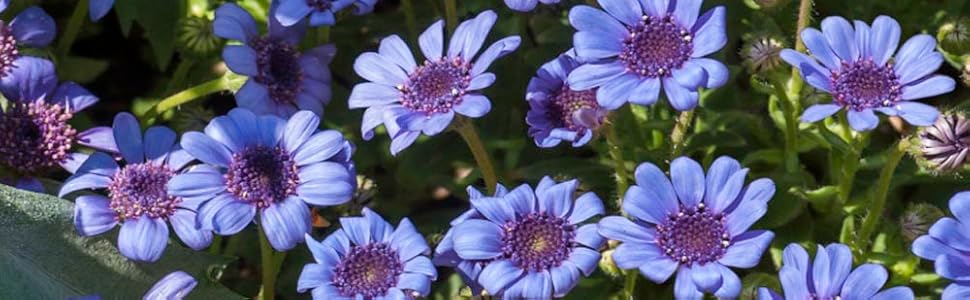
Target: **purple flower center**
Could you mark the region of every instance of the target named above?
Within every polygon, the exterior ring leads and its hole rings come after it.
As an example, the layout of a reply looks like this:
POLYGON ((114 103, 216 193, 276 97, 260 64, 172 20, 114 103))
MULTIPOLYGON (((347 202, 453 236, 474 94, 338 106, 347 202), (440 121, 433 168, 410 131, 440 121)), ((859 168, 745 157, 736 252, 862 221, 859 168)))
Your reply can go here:
POLYGON ((693 37, 690 31, 676 23, 674 17, 670 15, 660 17, 644 15, 640 24, 633 26, 628 26, 629 36, 624 39, 622 49, 619 55, 619 59, 626 64, 627 70, 643 77, 653 78, 669 76, 673 70, 678 69, 689 59, 693 49, 693 37))
POLYGON ((334 273, 332 279, 333 284, 343 296, 350 297, 361 295, 368 299, 385 295, 390 288, 396 286, 399 277, 403 271, 403 265, 399 258, 398 254, 385 243, 373 243, 362 246, 355 246, 340 261, 333 270, 334 273))
POLYGON ((172 215, 180 202, 181 198, 170 196, 167 192, 168 181, 176 174, 165 165, 157 165, 150 162, 147 163, 129 164, 116 173, 107 187, 110 199, 109 206, 116 212, 120 220, 135 219, 143 215, 153 218, 165 218, 172 215))
POLYGON ((868 109, 895 105, 901 98, 901 87, 898 77, 891 64, 881 65, 876 65, 871 58, 867 58, 853 62, 847 62, 843 61, 840 70, 831 72, 832 94, 836 104, 858 111, 862 111, 868 109))
POLYGON ((265 37, 253 39, 250 45, 257 54, 257 60, 258 74, 252 78, 257 82, 267 87, 270 98, 278 103, 294 103, 297 95, 302 91, 303 72, 299 60, 300 54, 296 48, 281 40, 265 37))
POLYGON ((44 101, 34 101, 26 103, 11 101, 7 110, 0 115, 0 164, 20 174, 31 175, 55 167, 66 159, 76 138, 76 130, 66 122, 72 118, 72 113, 65 107, 59 104, 49 104, 44 101))
POLYGON ((519 267, 526 270, 535 271, 542 271, 558 266, 569 257, 572 250, 575 234, 575 226, 571 225, 564 219, 541 212, 535 212, 504 224, 505 233, 502 239, 502 246, 503 256, 509 259, 519 267))
POLYGON ((225 176, 227 190, 233 194, 236 198, 254 205, 260 208, 265 208, 276 202, 281 201, 287 197, 296 194, 296 188, 299 183, 298 170, 296 164, 285 150, 279 147, 269 147, 259 145, 248 147, 241 151, 234 154, 231 163, 225 176))
POLYGON ((558 94, 553 98, 551 103, 552 109, 549 110, 549 118, 561 121, 561 126, 573 131, 580 131, 586 129, 596 129, 601 125, 606 115, 605 111, 598 105, 596 98, 596 90, 573 91, 569 87, 564 85, 558 94))
POLYGON ((707 211, 701 203, 697 208, 687 209, 683 207, 679 213, 670 215, 665 222, 657 225, 657 243, 666 255, 672 259, 687 265, 694 263, 704 264, 718 260, 725 252, 730 243, 730 238, 725 228, 724 215, 707 211))
POLYGON ((319 12, 322 12, 330 9, 332 6, 331 0, 306 0, 306 4, 311 8, 319 12))
POLYGON ((12 27, 0 20, 0 77, 8 75, 11 71, 13 67, 13 62, 20 57, 16 39, 13 34, 12 27))
POLYGON ((466 63, 462 58, 458 57, 453 59, 444 58, 437 61, 427 61, 413 72, 406 83, 396 87, 402 92, 401 104, 412 111, 425 113, 429 115, 449 112, 455 106, 461 103, 471 80, 471 64, 466 63))

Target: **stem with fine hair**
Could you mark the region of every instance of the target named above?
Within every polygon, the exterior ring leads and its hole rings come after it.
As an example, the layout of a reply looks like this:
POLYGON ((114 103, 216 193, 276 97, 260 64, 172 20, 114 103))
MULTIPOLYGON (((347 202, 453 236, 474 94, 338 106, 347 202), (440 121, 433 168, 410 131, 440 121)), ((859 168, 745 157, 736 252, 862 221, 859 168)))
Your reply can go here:
MULTIPOLYGON (((797 28, 795 34, 795 50, 799 52, 806 52, 807 49, 801 36, 801 32, 807 27, 811 21, 811 15, 813 4, 813 0, 800 0, 797 22, 797 28)), ((800 95, 801 90, 804 85, 804 81, 801 79, 799 68, 792 68, 792 79, 790 87, 791 94, 796 95, 800 95)))
POLYGON ((784 150, 785 170, 789 172, 796 172, 799 164, 797 147, 798 143, 798 123, 797 119, 798 111, 790 98, 784 84, 776 80, 773 84, 776 95, 781 103, 785 121, 785 129, 784 133, 785 145, 784 150))
POLYGON ((880 174, 872 201, 869 206, 869 211, 862 224, 857 241, 859 242, 856 251, 867 255, 870 242, 870 238, 880 219, 887 200, 888 193, 895 170, 905 155, 906 149, 909 145, 907 139, 902 139, 900 142, 890 149, 887 155, 886 162, 880 174))
POLYGON ((471 120, 464 117, 456 117, 452 128, 461 136, 468 146, 473 155, 485 181, 489 195, 493 195, 497 187, 498 179, 493 165, 489 155, 474 125, 471 120))
POLYGON ((147 122, 176 107, 190 102, 201 97, 223 91, 228 90, 227 78, 223 76, 177 93, 162 100, 145 113, 143 119, 147 122))
POLYGON ((401 5, 405 18, 405 24, 407 28, 409 40, 414 41, 418 39, 418 34, 417 23, 414 11, 412 0, 402 0, 401 5))
POLYGON ((629 185, 629 175, 626 168, 626 164, 622 152, 622 142, 617 136, 614 124, 608 122, 605 125, 604 131, 608 148, 608 152, 613 162, 614 170, 615 172, 616 190, 618 198, 616 202, 618 208, 621 206, 625 193, 629 185))
POLYGON ((675 125, 670 135, 671 143, 671 157, 675 158, 680 156, 683 154, 687 132, 693 122, 694 112, 693 110, 688 110, 680 113, 677 118, 675 125))
POLYGON ((846 116, 840 119, 841 132, 842 137, 852 148, 855 151, 851 153, 845 153, 843 157, 841 172, 838 183, 839 193, 839 202, 841 208, 849 202, 852 193, 855 176, 858 170, 859 161, 863 147, 861 146, 863 137, 862 135, 853 135, 846 116))
POLYGON ((627 270, 625 276, 624 292, 626 293, 629 299, 636 299, 635 295, 636 287, 637 279, 638 281, 640 275, 637 269, 633 269, 631 270, 627 270))
POLYGON ((277 254, 270 244, 263 228, 259 228, 260 252, 261 257, 262 279, 261 287, 257 298, 263 300, 273 300, 275 297, 275 285, 276 279, 286 253, 282 252, 277 254))
POLYGON ((61 36, 54 53, 56 58, 61 59, 66 57, 71 48, 88 13, 89 1, 91 0, 82 0, 78 1, 65 29, 64 33, 61 36))
POLYGON ((449 34, 453 34, 454 30, 457 26, 458 19, 457 12, 457 0, 444 0, 444 2, 447 26, 447 30, 449 34))

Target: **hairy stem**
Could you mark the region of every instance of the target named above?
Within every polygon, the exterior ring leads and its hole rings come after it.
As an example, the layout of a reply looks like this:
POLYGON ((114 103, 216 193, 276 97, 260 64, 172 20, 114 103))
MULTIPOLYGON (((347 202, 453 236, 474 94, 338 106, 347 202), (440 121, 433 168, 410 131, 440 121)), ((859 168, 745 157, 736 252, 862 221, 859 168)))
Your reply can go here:
POLYGON ((785 170, 789 172, 794 172, 798 170, 798 153, 797 149, 798 141, 798 125, 797 116, 799 113, 789 96, 782 82, 778 81, 773 83, 775 92, 781 103, 785 120, 786 127, 784 132, 785 146, 784 148, 785 170))
POLYGON ((65 30, 60 39, 55 50, 55 57, 59 59, 66 57, 72 46, 88 13, 89 1, 91 0, 82 0, 78 1, 65 29, 65 30))
POLYGON ((688 130, 693 122, 694 112, 693 110, 688 110, 680 113, 677 119, 674 127, 670 135, 671 145, 671 157, 675 158, 681 156, 683 153, 688 130))
POLYGON ((457 4, 456 0, 444 0, 445 12, 446 16, 447 30, 449 34, 453 34, 454 30, 457 26, 458 19, 457 12, 457 4))
POLYGON ((262 274, 262 284, 257 298, 263 300, 271 300, 275 298, 275 284, 281 265, 286 253, 284 252, 277 254, 270 244, 263 228, 259 229, 260 250, 262 274))
MULTIPOLYGON (((801 52, 806 52, 806 47, 802 39, 800 34, 804 29, 808 27, 811 20, 811 16, 813 5, 813 0, 801 0, 800 2, 797 23, 797 28, 795 34, 795 50, 801 52)), ((804 82, 801 77, 798 68, 792 68, 792 80, 790 90, 793 95, 799 95, 804 85, 804 82)))
POLYGON ((195 60, 190 58, 183 58, 179 63, 176 68, 170 81, 166 89, 166 93, 170 93, 181 87, 188 73, 195 64, 195 60))
POLYGON ((190 102, 201 97, 223 91, 228 90, 227 80, 225 77, 221 77, 187 89, 168 97, 164 99, 148 110, 145 114, 143 119, 148 122, 165 112, 179 106, 190 102))
POLYGON ((418 34, 417 23, 414 11, 414 6, 412 2, 414 0, 402 0, 401 5, 405 18, 405 23, 410 41, 416 41, 418 38, 418 34))
POLYGON ((605 135, 607 142, 609 155, 613 161, 614 170, 615 172, 616 190, 618 198, 616 202, 618 208, 621 207, 624 195, 629 185, 629 177, 622 151, 622 142, 618 137, 616 133, 615 126, 611 123, 607 123, 604 129, 605 135))
POLYGON ((468 146, 473 155, 485 181, 487 190, 489 195, 494 195, 498 182, 495 170, 489 155, 473 123, 469 119, 462 117, 457 117, 453 125, 453 129, 461 136, 468 146))
POLYGON ((859 244, 856 250, 864 254, 868 254, 871 235, 882 217, 891 183, 895 170, 905 155, 908 142, 904 139, 889 150, 885 163, 878 179, 876 189, 869 207, 869 211, 861 226, 858 239, 859 244))
POLYGON ((626 275, 624 287, 624 291, 627 295, 629 299, 635 299, 636 284, 638 279, 640 275, 637 269, 626 270, 626 275))

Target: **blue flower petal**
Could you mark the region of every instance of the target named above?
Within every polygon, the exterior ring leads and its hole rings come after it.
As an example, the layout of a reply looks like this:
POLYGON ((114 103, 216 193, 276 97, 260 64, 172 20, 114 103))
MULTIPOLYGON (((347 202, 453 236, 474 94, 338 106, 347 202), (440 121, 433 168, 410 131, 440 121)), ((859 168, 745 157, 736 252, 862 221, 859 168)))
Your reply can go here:
MULTIPOLYGON (((79 168, 79 172, 68 178, 62 185, 58 195, 60 198, 73 192, 85 189, 95 189, 106 188, 111 183, 112 179, 104 175, 91 172, 84 172, 85 165, 88 164, 87 162, 79 168)), ((95 159, 93 155, 88 161, 95 159)), ((95 153, 98 154, 104 155, 100 153, 95 153)))
MULTIPOLYGON (((942 299, 947 300, 970 299, 970 286, 957 283, 952 283, 945 288, 942 294, 942 299)), ((893 295, 884 295, 881 292, 878 296, 882 297, 885 296, 895 296, 893 295)), ((887 300, 895 298, 886 297, 879 300, 887 300)), ((894 289, 891 289, 884 292, 887 293, 894 289)), ((905 291, 903 291, 893 291, 897 293, 905 291)), ((902 289, 900 288, 893 288, 896 289, 902 289)))
POLYGON ((872 109, 867 109, 860 111, 852 110, 848 110, 847 113, 849 123, 854 130, 859 131, 866 131, 871 130, 877 127, 879 122, 879 118, 875 114, 872 109))
POLYGON ((637 269, 644 265, 655 261, 660 258, 667 259, 663 254, 656 244, 650 243, 628 242, 624 242, 615 249, 612 254, 612 258, 618 268, 623 269, 637 269))
MULTIPOLYGON (((601 86, 626 73, 626 66, 620 62, 609 62, 611 63, 591 64, 585 64, 573 70, 569 75, 567 79, 568 84, 572 90, 586 90, 601 86)), ((600 103, 613 100, 601 99, 597 99, 600 103)))
POLYGON ((812 28, 807 28, 802 31, 800 35, 804 42, 806 47, 810 50, 813 56, 826 67, 830 69, 839 69, 841 66, 841 59, 834 52, 822 32, 812 28))
POLYGON ((91 0, 89 3, 89 18, 93 21, 97 21, 104 17, 110 10, 113 6, 115 1, 113 0, 91 0))
POLYGON ((921 103, 909 101, 904 101, 897 104, 898 116, 902 118, 912 125, 919 126, 932 126, 936 121, 940 114, 938 110, 934 107, 921 103))
POLYGON ((477 59, 472 67, 470 74, 474 76, 481 74, 488 69, 489 66, 497 59, 507 55, 516 50, 519 46, 521 42, 521 38, 517 36, 511 36, 502 39, 494 43, 485 50, 477 59))
POLYGON ((694 283, 699 290, 705 292, 712 292, 722 285, 721 273, 719 271, 717 263, 711 263, 699 264, 695 263, 691 268, 691 277, 694 283))
POLYGON ((595 270, 599 261, 601 256, 598 251, 583 247, 577 247, 572 249, 572 250, 567 261, 578 267, 586 276, 590 276, 595 270))
POLYGON ((271 16, 276 18, 279 23, 284 26, 291 26, 299 22, 304 18, 311 13, 312 10, 305 0, 281 0, 275 14, 271 16))
MULTIPOLYGON (((639 80, 637 76, 630 74, 624 74, 621 76, 612 78, 611 80, 603 83, 596 92, 596 98, 599 105, 608 110, 616 110, 624 104, 631 98, 631 94, 638 84, 639 80)), ((576 89, 575 85, 570 88, 576 89)))
POLYGON ((675 2, 675 6, 673 10, 673 14, 679 25, 685 28, 693 28, 698 17, 703 0, 680 0, 675 2))
POLYGON ((437 277, 437 273, 435 268, 430 259, 424 256, 417 256, 410 260, 405 263, 403 270, 406 273, 414 273, 424 275, 428 277, 433 279, 437 277))
POLYGON ((112 128, 114 137, 121 154, 128 163, 142 163, 145 159, 145 154, 140 124, 136 118, 129 113, 120 113, 115 116, 112 128))
POLYGON ((462 102, 453 108, 456 113, 472 118, 478 118, 483 116, 491 110, 491 102, 486 96, 478 94, 467 94, 462 98, 462 102))
POLYGON ((112 229, 118 224, 117 217, 117 213, 109 207, 109 199, 103 196, 97 195, 82 195, 75 199, 75 203, 73 221, 78 234, 82 236, 94 236, 108 231, 112 229))
POLYGON ((456 28, 452 35, 448 51, 448 56, 454 58, 459 56, 467 60, 471 60, 477 54, 484 42, 486 37, 493 26, 497 19, 497 15, 492 10, 486 10, 475 17, 474 19, 463 22, 456 28))
POLYGON ((401 289, 406 289, 414 291, 421 295, 425 296, 430 293, 431 285, 431 279, 426 275, 418 274, 414 274, 404 273, 399 276, 398 281, 397 287, 401 289))
POLYGON ((929 35, 924 34, 920 34, 910 38, 901 46, 894 59, 894 68, 896 72, 900 77, 900 83, 905 85, 911 82, 922 78, 940 66, 932 57, 935 56, 936 42, 935 38, 929 35), (928 64, 923 60, 927 58, 931 58, 929 61, 935 64, 928 64))
POLYGON ((209 246, 212 241, 212 235, 211 231, 198 229, 196 227, 196 213, 192 211, 179 209, 173 215, 169 217, 173 230, 183 243, 190 248, 197 251, 201 250, 209 246))
POLYGON ((419 45, 425 58, 430 61, 436 61, 440 59, 443 53, 444 39, 443 34, 444 20, 439 20, 427 28, 419 37, 419 45))
POLYGON ((505 0, 506 5, 511 9, 516 11, 523 12, 528 12, 534 9, 538 3, 538 0, 505 0))
POLYGON ((289 197, 282 201, 263 209, 260 214, 261 229, 265 232, 267 238, 274 249, 278 251, 283 251, 291 249, 299 243, 304 241, 304 235, 309 232, 311 220, 310 211, 306 204, 299 197, 289 197))
POLYGON ((527 299, 545 299, 550 298, 554 292, 554 289, 552 285, 552 281, 547 272, 529 272, 518 282, 523 285, 522 296, 527 299))
POLYGON ((514 282, 518 281, 524 272, 523 270, 517 267, 510 260, 498 260, 488 264, 479 275, 478 282, 491 294, 497 294, 514 282))
POLYGON ((844 283, 844 287, 841 292, 841 299, 871 299, 883 286, 888 278, 888 274, 883 266, 875 264, 865 264, 858 267, 851 272, 844 283))
POLYGON ((965 281, 970 280, 970 263, 967 263, 962 256, 942 255, 935 262, 935 267, 936 273, 945 278, 956 281, 965 281))
POLYGON ((600 1, 600 4, 604 10, 616 19, 628 26, 635 26, 640 25, 642 13, 641 7, 637 0, 613 0, 611 1, 600 1))
POLYGON ((824 119, 838 112, 842 107, 838 105, 832 104, 816 104, 809 107, 805 110, 800 118, 801 122, 808 123, 813 123, 824 119))
POLYGON ((58 79, 55 72, 53 63, 45 59, 29 56, 25 56, 17 59, 13 62, 13 67, 9 74, 0 78, 0 91, 6 99, 17 102, 28 103, 41 99, 45 99, 53 93, 57 85, 58 79))
POLYGON ((952 78, 944 75, 937 75, 915 82, 903 87, 901 98, 904 100, 912 100, 926 98, 948 93, 955 89, 956 83, 952 78))
POLYGON ((482 260, 494 258, 502 254, 501 243, 501 238, 504 234, 502 229, 497 225, 488 221, 478 220, 466 220, 466 221, 454 227, 455 232, 454 243, 456 252, 464 259, 469 260, 482 260))
POLYGON ((73 82, 68 81, 62 83, 58 86, 49 100, 53 103, 57 103, 65 106, 69 108, 71 112, 79 112, 93 105, 99 101, 99 98, 81 86, 73 82))
POLYGON ((396 229, 391 234, 389 243, 394 250, 398 253, 399 257, 402 261, 407 261, 419 255, 428 253, 430 250, 424 238, 417 230, 409 219, 403 218, 399 223, 396 229))
POLYGON ((640 82, 632 92, 629 100, 631 103, 646 106, 654 105, 658 99, 661 88, 661 80, 657 78, 646 78, 640 82))
POLYGON ((871 44, 872 48, 870 51, 874 61, 878 65, 883 65, 888 62, 892 55, 896 50, 899 44, 901 33, 901 29, 899 23, 893 18, 886 16, 878 16, 873 23, 871 36, 872 40, 871 44))
POLYGON ((297 283, 297 291, 302 293, 310 289, 314 289, 325 285, 330 284, 333 274, 333 269, 336 265, 328 265, 313 263, 305 265, 300 273, 297 283))
POLYGON ((699 98, 699 94, 697 90, 691 90, 678 83, 677 80, 672 77, 667 77, 663 79, 663 88, 666 94, 671 107, 678 111, 684 111, 693 109, 697 106, 699 98))
POLYGON ((42 48, 47 46, 53 41, 56 36, 56 25, 54 19, 38 6, 31 6, 17 15, 10 24, 13 34, 18 44, 35 48, 42 48))
POLYGON ((717 196, 734 173, 738 172, 741 168, 738 161, 728 156, 720 156, 710 166, 708 169, 705 180, 705 190, 707 191, 704 196, 704 204, 710 206, 714 206, 716 201, 717 196))
POLYGON ((154 262, 159 260, 167 245, 169 232, 168 227, 162 219, 152 218, 145 215, 139 217, 125 220, 121 227, 120 233, 118 237, 118 248, 122 255, 132 260, 142 262, 154 262))
POLYGON ((773 231, 749 231, 733 238, 730 245, 722 257, 717 262, 729 266, 741 268, 751 268, 757 265, 760 261, 763 254, 770 244, 774 237, 773 231))
POLYGON ((216 35, 225 39, 238 40, 244 43, 248 43, 250 39, 258 36, 258 29, 255 21, 251 15, 245 10, 239 6, 233 3, 227 3, 220 6, 215 12, 215 19, 213 22, 213 30, 216 35))
POLYGON ((409 131, 407 132, 403 132, 393 138, 390 149, 392 155, 396 155, 415 142, 420 135, 420 131, 409 131))
MULTIPOLYGON (((668 11, 669 7, 669 0, 639 0, 643 8, 645 13, 650 16, 656 17, 660 17, 665 15, 668 11)), ((611 0, 601 0, 604 1, 613 1, 611 0)))
POLYGON ((161 163, 166 159, 169 153, 173 150, 177 137, 176 133, 173 130, 163 126, 154 126, 146 129, 143 148, 145 159, 152 160, 161 163))
POLYGON ((554 267, 549 270, 550 277, 554 291, 553 296, 558 298, 563 297, 571 291, 577 284, 579 280, 580 273, 575 267, 567 265, 559 265, 561 266, 554 267))
POLYGON ((181 147, 198 159, 206 163, 222 167, 228 167, 232 161, 231 154, 225 146, 206 135, 198 132, 188 132, 183 135, 181 142, 181 147))
POLYGON ((719 288, 714 291, 714 295, 719 298, 723 298, 725 299, 738 297, 742 288, 742 284, 740 279, 737 274, 730 269, 720 264, 715 264, 722 278, 722 282, 719 288))
POLYGON ((228 45, 223 49, 222 56, 228 68, 235 73, 250 76, 255 76, 259 74, 258 57, 258 53, 248 46, 240 45, 228 45))
MULTIPOLYGON (((914 299, 914 295, 912 291, 909 287, 894 287, 881 292, 872 297, 871 300, 910 300, 914 299)), ((941 299, 948 300, 946 296, 946 291, 944 291, 944 297, 941 299)))
POLYGON ((329 26, 334 25, 336 21, 336 17, 332 11, 328 10, 323 12, 318 12, 310 14, 309 22, 311 26, 317 27, 322 26, 329 26))
POLYGON ((685 266, 681 266, 677 272, 674 287, 674 294, 676 299, 700 299, 703 297, 703 293, 697 288, 692 278, 692 268, 685 266))
POLYGON ((694 35, 693 43, 694 47, 691 57, 703 57, 718 51, 724 47, 727 42, 726 23, 726 10, 724 6, 719 6, 709 11, 699 18, 693 29, 694 35))
POLYGON ((701 166, 695 161, 686 157, 679 157, 672 162, 670 167, 671 181, 681 203, 688 208, 693 208, 702 201, 705 191, 705 181, 704 172, 701 166))
POLYGON ((825 247, 819 246, 816 255, 812 271, 812 276, 816 293, 821 297, 832 297, 837 295, 852 268, 852 256, 851 251, 847 246, 840 244, 833 244, 825 247))
POLYGON ((606 238, 613 240, 618 240, 622 242, 628 242, 647 243, 654 242, 655 236, 649 232, 646 228, 636 224, 625 218, 617 216, 609 216, 600 220, 598 224, 598 230, 600 234, 606 238))
POLYGON ((575 241, 580 244, 594 249, 598 249, 602 246, 605 241, 603 237, 599 235, 598 230, 598 225, 594 223, 581 226, 576 231, 575 241))
POLYGON ((821 23, 822 32, 835 53, 844 61, 854 61, 858 58, 859 52, 854 41, 854 30, 852 26, 848 21, 841 17, 826 17, 821 23))
MULTIPOLYGON (((598 35, 606 36, 618 42, 626 38, 628 34, 626 27, 603 11, 586 5, 578 5, 571 9, 568 16, 570 24, 580 32, 594 32, 598 35)), ((577 47, 576 50, 579 56, 584 56, 582 47, 577 47)))
POLYGON ((143 299, 182 299, 188 295, 197 285, 198 281, 184 271, 176 271, 167 275, 154 284, 143 297, 143 299))
MULTIPOLYGON (((217 209, 207 222, 211 225, 213 231, 221 235, 233 235, 243 230, 246 226, 252 222, 256 214, 256 206, 234 199, 227 199, 227 197, 218 197, 207 202, 200 207, 199 218, 203 218, 210 217, 202 213, 207 210, 207 206, 213 206, 212 209, 217 209), (217 206, 217 204, 222 204, 222 206, 217 206)), ((204 225, 203 229, 208 229, 204 225)))
POLYGON ((588 192, 583 194, 578 198, 576 199, 568 216, 569 223, 575 225, 587 220, 592 217, 597 215, 601 215, 605 213, 605 209, 602 201, 594 192, 588 192))
POLYGON ((952 197, 949 201, 949 206, 950 210, 954 216, 964 224, 970 224, 970 191, 958 193, 952 197))

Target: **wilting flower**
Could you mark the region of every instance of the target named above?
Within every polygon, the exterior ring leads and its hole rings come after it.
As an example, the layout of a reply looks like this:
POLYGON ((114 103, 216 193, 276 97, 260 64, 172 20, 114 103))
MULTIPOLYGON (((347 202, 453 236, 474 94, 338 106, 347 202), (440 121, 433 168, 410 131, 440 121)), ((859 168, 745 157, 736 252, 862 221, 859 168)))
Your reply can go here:
POLYGON ((571 51, 543 65, 529 83, 527 90, 526 99, 531 106, 525 121, 530 125, 529 134, 534 140, 537 146, 545 148, 554 147, 563 141, 570 142, 575 148, 586 144, 592 139, 595 130, 599 128, 605 120, 608 111, 598 105, 596 89, 578 91, 572 90, 565 81, 569 73, 582 64, 576 60, 574 53, 571 51))
POLYGON ((193 160, 184 150, 180 150, 176 142, 177 134, 167 127, 157 126, 147 129, 143 137, 138 120, 131 114, 121 113, 115 117, 111 130, 118 152, 110 154, 99 152, 92 154, 78 169, 76 173, 64 182, 59 193, 61 197, 76 191, 90 189, 106 189, 109 196, 95 195, 82 195, 75 200, 74 223, 79 235, 90 236, 101 234, 120 224, 121 228, 118 238, 118 246, 122 255, 136 261, 153 262, 160 258, 168 243, 169 231, 168 221, 182 241, 192 249, 199 250, 209 246, 212 238, 211 231, 196 229, 196 213, 201 200, 185 198, 169 193, 166 188, 174 176, 193 160), (127 163, 121 168, 111 155, 119 155, 127 163))
POLYGON ((749 227, 766 213, 768 204, 775 191, 774 183, 768 178, 758 179, 745 186, 748 169, 742 169, 737 161, 729 157, 720 157, 711 166, 706 177, 700 164, 686 157, 679 157, 671 163, 670 180, 652 163, 643 163, 635 171, 636 184, 627 189, 622 206, 623 211, 633 217, 634 221, 618 216, 606 217, 599 222, 599 233, 609 239, 623 242, 615 250, 613 258, 619 268, 626 269, 639 269, 642 275, 657 283, 665 282, 676 271, 675 297, 679 299, 700 299, 706 291, 720 298, 735 298, 741 291, 741 281, 729 267, 750 268, 756 266, 775 235, 771 231, 759 230, 748 231, 749 227))
POLYGON ((508 37, 498 41, 489 47, 473 61, 483 44, 497 17, 493 11, 485 11, 473 19, 463 22, 455 29, 447 52, 444 57, 443 21, 438 21, 421 34, 419 43, 426 60, 422 65, 417 65, 410 50, 399 36, 393 35, 382 40, 378 52, 367 52, 357 58, 354 65, 356 73, 370 82, 357 84, 350 95, 349 108, 367 108, 363 117, 362 132, 365 139, 371 139, 375 128, 383 123, 392 139, 391 152, 396 154, 413 143, 423 133, 429 136, 438 134, 449 126, 456 114, 474 118, 482 117, 491 110, 491 102, 479 90, 492 86, 496 74, 485 72, 494 61, 516 49, 521 41, 517 36, 508 37))
POLYGON ((197 280, 187 273, 183 271, 176 271, 167 275, 154 284, 150 290, 143 296, 143 299, 155 299, 180 300, 184 298, 195 288, 198 283, 197 280))
POLYGON ((15 62, 10 75, 0 78, 0 91, 9 102, 0 116, 0 164, 19 178, 13 182, 3 182, 22 189, 43 192, 44 188, 36 177, 44 175, 60 166, 73 174, 88 155, 72 152, 75 143, 99 149, 114 149, 114 141, 110 139, 110 131, 103 128, 95 128, 79 133, 68 123, 76 113, 96 103, 99 99, 80 86, 72 82, 59 83, 52 63, 44 59, 32 57, 23 57, 15 62))
POLYGON ((555 4, 560 2, 560 0, 504 0, 507 6, 511 9, 516 11, 525 12, 532 11, 537 5, 540 2, 544 4, 555 4))
POLYGON ((603 245, 603 239, 596 233, 597 224, 582 224, 589 218, 605 212, 601 200, 590 192, 574 198, 578 182, 574 180, 558 183, 545 176, 534 191, 526 184, 500 197, 481 197, 471 199, 472 207, 485 218, 468 218, 453 226, 452 244, 459 259, 473 263, 482 268, 476 281, 490 294, 509 299, 539 299, 564 296, 579 282, 580 272, 588 276, 594 271, 600 258, 600 254, 597 249, 603 245))
POLYGON ((759 299, 766 300, 777 300, 788 299, 792 300, 811 299, 858 299, 881 300, 902 300, 914 298, 912 290, 906 286, 895 287, 879 292, 880 288, 885 284, 889 275, 883 266, 875 264, 864 264, 852 270, 852 254, 850 249, 842 244, 831 244, 825 247, 819 246, 814 261, 810 261, 808 253, 799 244, 791 244, 784 249, 783 262, 779 275, 784 293, 784 297, 767 288, 760 288, 758 292, 759 299))
POLYGON ((961 169, 968 161, 968 155, 970 155, 970 123, 962 113, 951 113, 940 116, 932 126, 921 128, 918 134, 919 140, 921 161, 925 160, 935 171, 947 172, 961 169))
POLYGON ((939 220, 930 228, 929 233, 916 239, 912 246, 913 253, 925 259, 935 261, 935 270, 937 274, 954 282, 945 289, 943 296, 944 300, 966 299, 970 294, 970 235, 966 234, 970 231, 970 190, 954 195, 949 202, 949 208, 955 218, 946 217, 939 220))
MULTIPOLYGON (((18 14, 12 21, 8 23, 0 20, 0 78, 8 77, 12 73, 17 66, 17 60, 24 57, 20 51, 20 47, 41 48, 48 46, 54 39, 56 35, 56 24, 52 17, 47 14, 43 9, 35 6, 31 6, 18 14)), ((7 5, 0 4, 0 8, 7 5)))
POLYGON ((680 111, 693 109, 698 104, 700 88, 715 88, 725 84, 729 75, 727 67, 718 61, 704 57, 721 49, 726 44, 725 7, 719 6, 698 17, 702 0, 678 1, 671 5, 669 0, 599 0, 599 4, 605 11, 584 5, 575 6, 569 13, 569 22, 578 30, 573 39, 575 49, 579 57, 585 60, 598 62, 584 65, 571 72, 568 78, 568 85, 575 90, 586 90, 599 87, 596 98, 601 106, 614 110, 628 102, 641 105, 653 105, 657 100, 662 86, 672 107, 680 111))
POLYGON ((339 132, 332 130, 318 131, 320 119, 311 111, 302 111, 293 115, 288 121, 272 115, 258 117, 249 110, 238 108, 211 121, 203 132, 188 132, 183 135, 181 146, 195 158, 205 163, 175 177, 169 185, 169 193, 187 200, 200 201, 198 221, 202 229, 211 230, 220 235, 232 235, 244 229, 259 214, 259 222, 271 245, 280 252, 290 249, 303 240, 303 235, 309 231, 311 221, 310 208, 306 205, 329 206, 342 204, 350 200, 356 187, 354 166, 351 157, 354 148, 339 132))
MULTIPOLYGON (((482 270, 490 260, 464 260, 459 257, 454 247, 454 227, 463 222, 470 219, 486 220, 486 218, 473 207, 460 215, 450 222, 451 227, 446 233, 435 249, 434 254, 433 261, 435 265, 454 268, 471 290, 473 295, 482 295, 483 287, 477 282, 478 277, 482 270)), ((485 198, 486 196, 471 186, 467 186, 466 190, 470 199, 474 199, 485 198)), ((504 197, 509 191, 501 184, 497 185, 494 197, 504 197)), ((531 192, 531 188, 526 185, 521 185, 518 192, 531 192)))
POLYGON ((428 256, 430 250, 426 241, 407 218, 401 220, 396 229, 376 213, 365 207, 363 211, 363 217, 348 217, 339 219, 342 227, 321 242, 317 242, 309 235, 305 236, 306 242, 316 262, 305 265, 297 283, 297 291, 302 292, 312 289, 313 299, 410 299, 427 296, 430 291, 431 282, 437 278, 437 271, 428 256))
POLYGON ((363 15, 372 11, 378 0, 276 0, 281 3, 275 14, 270 14, 279 22, 284 26, 291 26, 308 17, 310 26, 330 26, 335 24, 335 13, 343 9, 352 5, 354 6, 353 13, 356 15, 363 15))
POLYGON ((97 21, 104 17, 110 10, 113 7, 115 0, 90 0, 89 5, 89 11, 88 9, 89 16, 92 21, 97 21))
POLYGON ((951 92, 955 86, 955 81, 947 76, 931 74, 943 63, 943 56, 935 50, 936 42, 934 38, 925 34, 912 37, 896 52, 901 33, 899 24, 892 17, 880 16, 870 26, 860 21, 855 21, 855 28, 842 17, 828 17, 821 22, 822 32, 811 27, 802 31, 801 36, 811 53, 811 57, 790 49, 783 50, 781 56, 789 64, 799 69, 805 81, 817 89, 832 94, 833 102, 829 104, 817 104, 807 108, 801 117, 802 122, 816 122, 834 114, 843 109, 847 111, 848 120, 852 128, 858 131, 871 130, 878 126, 879 120, 874 111, 893 116, 898 116, 915 126, 929 126, 935 122, 939 113, 935 107, 912 101, 951 92))
MULTIPOLYGON (((243 45, 229 45, 224 48, 223 57, 229 69, 236 73, 250 77, 235 96, 238 105, 260 115, 271 114, 286 118, 301 110, 309 110, 319 116, 323 114, 324 106, 331 98, 331 75, 328 66, 336 52, 334 45, 324 45, 309 50, 302 54, 297 47, 306 30, 306 22, 301 22, 289 27, 282 26, 273 18, 269 18, 269 34, 259 37, 256 22, 250 14, 234 3, 225 3, 217 9, 214 24, 215 35, 228 39, 241 41, 243 45)), ((273 1, 271 8, 271 15, 277 10, 279 2, 273 1)))

